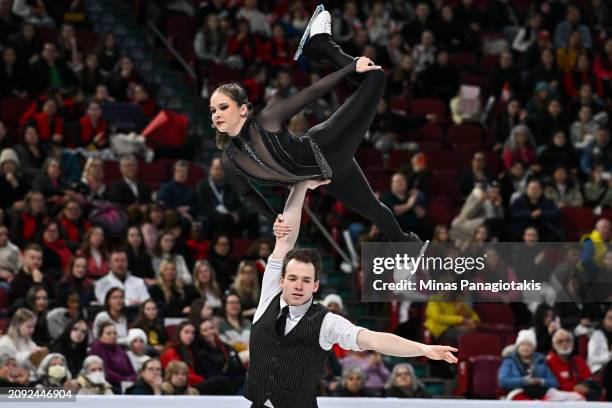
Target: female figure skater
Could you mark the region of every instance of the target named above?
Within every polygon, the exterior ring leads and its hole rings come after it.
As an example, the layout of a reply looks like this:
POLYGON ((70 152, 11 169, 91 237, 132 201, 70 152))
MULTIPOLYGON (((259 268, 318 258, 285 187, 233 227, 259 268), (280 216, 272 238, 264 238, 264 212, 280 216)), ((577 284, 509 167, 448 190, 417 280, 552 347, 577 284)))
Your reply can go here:
POLYGON ((245 195, 258 211, 273 221, 276 215, 264 198, 249 182, 254 181, 267 184, 292 186, 300 181, 330 179, 328 187, 330 194, 350 209, 371 220, 392 242, 416 242, 421 246, 422 242, 416 234, 403 232, 396 221, 391 210, 378 200, 354 157, 356 151, 370 125, 386 86, 386 78, 382 69, 366 57, 353 58, 349 56, 332 40, 330 15, 320 4, 313 15, 300 44, 296 58, 301 54, 313 62, 330 64, 337 70, 294 95, 285 99, 272 102, 258 113, 254 114, 244 89, 236 84, 228 84, 218 87, 211 96, 210 105, 213 126, 217 131, 216 146, 223 151, 221 161, 228 178, 240 194, 245 195), (305 136, 298 137, 287 130, 283 123, 312 102, 325 95, 341 80, 348 76, 350 80, 359 84, 357 90, 328 120, 308 130, 305 136))

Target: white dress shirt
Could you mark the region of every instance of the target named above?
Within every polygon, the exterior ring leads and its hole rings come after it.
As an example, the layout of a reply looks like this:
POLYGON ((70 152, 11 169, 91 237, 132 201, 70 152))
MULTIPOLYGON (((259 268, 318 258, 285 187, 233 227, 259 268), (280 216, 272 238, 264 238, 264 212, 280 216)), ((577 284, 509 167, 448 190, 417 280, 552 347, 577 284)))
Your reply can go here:
POLYGON ((109 271, 109 273, 102 278, 95 282, 95 294, 99 304, 103 305, 106 294, 110 289, 116 287, 121 288, 124 292, 125 304, 128 305, 137 300, 140 304, 150 298, 148 291, 143 279, 133 276, 128 272, 124 281, 122 281, 114 275, 113 271, 109 271))
MULTIPOLYGON (((320 347, 325 350, 330 350, 335 343, 339 344, 342 348, 357 351, 362 351, 357 344, 357 335, 363 328, 355 325, 345 318, 339 315, 330 312, 325 315, 320 331, 319 340, 320 347)), ((283 260, 277 260, 269 258, 264 274, 260 299, 253 321, 253 325, 261 317, 275 296, 279 294, 282 290, 279 284, 282 273, 283 260)), ((294 328, 305 314, 312 303, 314 299, 310 298, 305 304, 295 306, 289 305, 289 313, 286 318, 285 335, 294 328)), ((281 295, 280 300, 280 311, 288 304, 286 302, 281 295)), ((272 402, 268 399, 263 405, 273 408, 272 402)))

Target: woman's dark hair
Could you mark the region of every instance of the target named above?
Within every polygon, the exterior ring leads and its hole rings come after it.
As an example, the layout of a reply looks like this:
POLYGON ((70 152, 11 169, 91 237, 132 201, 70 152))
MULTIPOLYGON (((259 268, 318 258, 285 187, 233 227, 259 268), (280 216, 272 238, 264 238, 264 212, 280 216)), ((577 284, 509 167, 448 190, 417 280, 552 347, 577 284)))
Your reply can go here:
POLYGON ((267 244, 271 251, 274 247, 274 246, 269 238, 265 237, 261 237, 254 241, 251 245, 247 250, 246 253, 247 258, 254 260, 260 259, 259 258, 259 249, 262 244, 267 244))
POLYGON ((87 326, 87 322, 83 319, 78 319, 72 321, 67 325, 62 333, 55 341, 52 345, 51 349, 54 351, 61 352, 58 350, 62 350, 62 353, 68 351, 73 351, 80 355, 84 356, 87 354, 88 340, 88 334, 86 333, 83 341, 79 343, 73 349, 72 344, 71 333, 73 328, 79 323, 83 323, 87 326))
POLYGON ((190 306, 190 312, 187 318, 187 320, 193 324, 198 327, 202 320, 203 320, 201 316, 201 312, 203 308, 206 303, 206 299, 204 296, 193 301, 190 306))
POLYGON ((194 329, 194 336, 197 332, 197 328, 191 321, 184 320, 178 324, 174 335, 172 341, 167 344, 171 347, 175 348, 181 359, 183 361, 190 367, 194 368, 194 363, 193 356, 192 347, 195 342, 195 338, 191 345, 186 345, 181 342, 180 338, 180 334, 183 329, 187 326, 192 326, 194 329))
POLYGON ((240 306, 240 310, 238 314, 237 318, 241 327, 243 327, 245 323, 245 320, 242 315, 243 307, 243 303, 238 293, 231 289, 227 291, 225 295, 222 299, 222 308, 221 313, 223 317, 227 320, 227 303, 228 299, 230 296, 234 296, 238 299, 240 306))
POLYGON ((115 323, 105 320, 101 322, 100 322, 95 329, 96 331, 97 329, 97 337, 100 338, 101 338, 104 331, 107 327, 111 326, 116 327, 115 323))
MULTIPOLYGON (((243 87, 236 83, 230 83, 219 86, 213 93, 221 93, 225 95, 237 103, 239 107, 246 104, 250 114, 252 110, 252 106, 248 99, 248 96, 246 92, 243 87)), ((219 150, 224 150, 229 143, 230 137, 227 133, 216 131, 216 145, 219 150)))
MULTIPOLYGON (((118 287, 113 287, 106 293, 104 301, 104 308, 108 313, 111 318, 112 318, 111 314, 110 313, 110 306, 109 304, 111 296, 116 292, 120 291, 121 292, 125 295, 125 291, 122 289, 118 287)), ((123 314, 123 309, 122 307, 121 313, 123 314)))
POLYGON ((132 225, 127 228, 125 238, 125 247, 128 251, 133 252, 133 248, 131 246, 128 241, 128 237, 131 229, 135 229, 138 233, 141 241, 140 244, 136 250, 135 255, 145 253, 146 249, 144 237, 138 225, 132 225))
POLYGON ((36 296, 37 292, 42 291, 40 290, 45 291, 48 296, 48 291, 41 285, 33 285, 27 292, 25 300, 25 303, 26 307, 38 315, 38 312, 36 308, 36 296))
MULTIPOLYGON (((552 307, 545 303, 540 303, 537 307, 533 315, 533 326, 535 330, 537 340, 539 345, 545 344, 551 345, 551 335, 548 331, 548 327, 544 323, 544 318, 548 311, 553 311, 552 307)), ((537 347, 538 350, 541 347, 537 347)))
POLYGON ((151 299, 148 299, 142 303, 139 308, 137 317, 133 324, 133 328, 141 328, 146 332, 148 328, 149 328, 157 322, 151 322, 146 316, 144 311, 147 304, 152 303, 156 305, 155 301, 151 299))
POLYGON ((217 252, 214 252, 214 248, 217 244, 220 239, 223 238, 227 238, 229 243, 229 252, 227 256, 231 256, 231 255, 233 251, 233 242, 229 234, 221 233, 214 236, 211 241, 211 246, 213 250, 213 254, 217 252))

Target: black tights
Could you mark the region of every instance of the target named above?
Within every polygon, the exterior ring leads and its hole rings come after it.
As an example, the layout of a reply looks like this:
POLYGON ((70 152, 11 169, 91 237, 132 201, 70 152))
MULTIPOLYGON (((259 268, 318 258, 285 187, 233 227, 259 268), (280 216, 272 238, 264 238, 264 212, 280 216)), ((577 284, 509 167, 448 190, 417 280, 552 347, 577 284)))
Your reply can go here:
MULTIPOLYGON (((386 236, 392 242, 415 241, 402 231, 391 210, 376 197, 361 169, 354 158, 356 152, 364 136, 370 127, 386 85, 386 76, 382 70, 374 70, 364 73, 351 74, 350 79, 360 81, 358 88, 346 102, 326 121, 310 129, 307 134, 315 139, 332 169, 333 177, 328 189, 331 195, 347 207, 373 222, 386 236)), ((352 62, 353 58, 343 53, 339 46, 334 44, 335 50, 325 56, 337 70, 352 62)))

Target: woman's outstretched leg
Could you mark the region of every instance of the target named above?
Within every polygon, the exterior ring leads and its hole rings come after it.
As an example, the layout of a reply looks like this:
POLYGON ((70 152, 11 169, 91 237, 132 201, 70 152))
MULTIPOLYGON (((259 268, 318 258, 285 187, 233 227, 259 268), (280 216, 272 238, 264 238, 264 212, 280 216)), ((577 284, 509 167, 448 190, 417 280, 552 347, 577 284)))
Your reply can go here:
POLYGON ((348 208, 358 213, 373 222, 391 242, 413 242, 422 243, 418 236, 412 232, 404 232, 400 227, 392 212, 387 206, 380 202, 375 195, 362 171, 356 161, 353 159, 349 168, 338 174, 334 174, 332 181, 327 187, 331 195, 341 202, 348 208))

